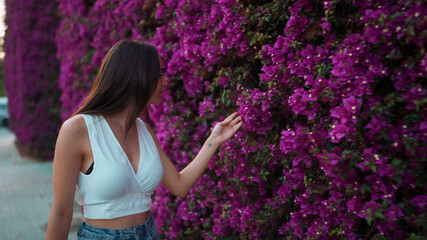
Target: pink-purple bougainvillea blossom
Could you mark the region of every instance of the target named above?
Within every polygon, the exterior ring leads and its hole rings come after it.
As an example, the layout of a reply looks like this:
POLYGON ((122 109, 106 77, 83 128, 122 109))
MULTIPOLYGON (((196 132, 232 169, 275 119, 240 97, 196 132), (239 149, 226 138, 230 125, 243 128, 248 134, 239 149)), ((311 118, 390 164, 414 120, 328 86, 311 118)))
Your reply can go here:
POLYGON ((59 98, 60 94, 57 79, 59 71, 59 63, 56 57, 55 35, 58 27, 58 16, 56 12, 57 4, 53 1, 38 0, 34 1, 17 0, 5 2, 7 12, 5 20, 7 27, 4 42, 5 59, 4 64, 4 71, 5 83, 7 91, 10 117, 9 121, 11 130, 15 133, 18 143, 26 154, 31 154, 41 158, 48 159, 52 157, 58 128, 60 124, 59 114, 60 110, 59 98))
POLYGON ((164 74, 168 82, 168 91, 164 92, 162 104, 150 107, 149 118, 163 147, 178 168, 182 168, 195 156, 212 125, 230 112, 238 111, 244 124, 233 139, 225 143, 209 164, 209 169, 185 198, 175 198, 160 186, 156 191, 153 211, 159 230, 165 239, 402 239, 425 236, 427 197, 426 159, 427 155, 426 87, 427 66, 426 40, 427 4, 420 0, 396 1, 342 0, 320 1, 238 1, 234 0, 184 1, 167 0, 83 1, 58 0, 61 22, 56 40, 61 68, 59 83, 62 93, 62 119, 67 118, 87 93, 104 54, 115 42, 124 37, 148 41, 157 47, 166 69, 164 74))
MULTIPOLYGON (((227 106, 238 110, 245 124, 234 140, 223 145, 223 150, 211 165, 209 175, 217 184, 203 186, 207 189, 215 188, 210 198, 198 200, 210 206, 212 220, 200 224, 200 230, 196 230, 191 223, 181 219, 167 220, 169 215, 157 211, 164 226, 164 230, 170 238, 186 236, 184 231, 201 234, 206 238, 219 238, 233 235, 239 238, 257 239, 261 237, 319 239, 399 238, 416 232, 425 217, 420 211, 426 206, 422 204, 426 186, 420 183, 423 170, 415 170, 414 166, 425 168, 425 117, 425 80, 427 72, 425 54, 405 55, 407 46, 416 49, 425 38, 421 25, 426 7, 421 1, 395 3, 364 1, 324 1, 321 7, 312 1, 282 2, 289 9, 280 8, 280 3, 260 5, 252 4, 234 4, 231 13, 224 10, 231 1, 197 2, 190 6, 184 1, 177 3, 167 2, 158 5, 164 24, 154 37, 168 63, 171 85, 178 79, 183 82, 187 96, 177 96, 171 91, 169 99, 182 99, 191 108, 191 102, 199 102, 200 107, 193 110, 205 114, 204 109, 213 102, 218 111, 227 106), (272 9, 282 10, 281 15, 288 15, 288 20, 273 41, 254 40, 254 36, 263 37, 261 33, 250 33, 266 26, 262 15, 272 9), (227 14, 235 19, 228 27, 233 28, 240 25, 245 33, 242 47, 229 39, 240 35, 222 36, 223 16, 227 14), (247 66, 254 67, 254 58, 260 59, 259 82, 247 66), (234 62, 243 49, 254 50, 245 52, 246 60, 234 62), (246 219, 247 206, 252 206, 251 217, 246 219), (410 214, 416 214, 418 222, 410 221, 410 214), (222 93, 217 95, 218 87, 223 87, 222 93), (211 25, 212 17, 219 25, 211 25), (226 85, 221 82, 225 75, 227 80, 226 85), (408 202, 416 196, 421 200, 408 202), (176 19, 173 13, 182 17, 176 19)), ((160 110, 154 121, 163 137, 168 125, 178 124, 182 121, 165 123, 163 115, 188 115, 189 111, 160 110)), ((168 149, 177 144, 172 131, 161 143, 168 149)), ((184 141, 179 149, 192 149, 184 141)), ((202 122, 211 118, 207 115, 201 118, 202 122)), ((190 199, 187 206, 194 206, 190 199)), ((169 197, 162 194, 158 198, 169 197)))

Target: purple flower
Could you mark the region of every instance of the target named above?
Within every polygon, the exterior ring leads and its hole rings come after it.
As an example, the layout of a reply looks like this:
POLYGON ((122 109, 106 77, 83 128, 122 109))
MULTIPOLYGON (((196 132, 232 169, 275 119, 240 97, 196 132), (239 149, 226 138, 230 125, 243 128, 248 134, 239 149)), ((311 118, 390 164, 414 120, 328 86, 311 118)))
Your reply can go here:
POLYGON ((385 213, 385 217, 390 220, 393 220, 404 216, 404 215, 401 208, 395 205, 391 205, 386 211, 385 213))
POLYGON ((215 106, 212 101, 212 98, 210 97, 206 97, 201 103, 200 101, 199 108, 199 115, 202 116, 206 115, 209 112, 214 112, 215 110, 215 106))
POLYGON ((290 130, 286 130, 288 131, 282 131, 281 133, 282 137, 281 135, 280 149, 284 152, 283 153, 287 154, 291 153, 296 146, 295 141, 295 132, 290 130))
POLYGON ((401 96, 408 102, 408 104, 406 108, 410 110, 413 110, 417 107, 415 106, 420 106, 421 102, 420 103, 421 100, 426 98, 426 90, 420 85, 416 85, 410 89, 405 93, 401 96))
POLYGON ((411 200, 411 204, 416 205, 420 208, 423 209, 424 209, 424 206, 427 205, 427 195, 422 195, 420 196, 415 197, 411 200))

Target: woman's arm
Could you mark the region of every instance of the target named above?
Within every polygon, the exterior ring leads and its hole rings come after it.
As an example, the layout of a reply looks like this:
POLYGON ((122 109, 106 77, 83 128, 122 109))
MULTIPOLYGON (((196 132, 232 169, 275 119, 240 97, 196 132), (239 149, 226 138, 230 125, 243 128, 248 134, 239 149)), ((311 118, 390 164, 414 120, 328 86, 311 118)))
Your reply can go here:
POLYGON ((184 197, 204 172, 208 165, 213 155, 221 144, 231 138, 234 134, 241 126, 240 117, 237 113, 233 113, 223 121, 217 124, 212 131, 211 135, 208 137, 200 151, 192 162, 183 169, 182 171, 178 172, 172 162, 166 155, 160 145, 152 129, 149 128, 158 148, 164 171, 162 182, 162 185, 173 194, 180 197, 184 197))
POLYGON ((87 136, 87 132, 83 117, 81 115, 65 121, 59 133, 56 145, 53 163, 53 201, 49 217, 46 235, 46 240, 64 240, 68 239, 68 236, 73 214, 74 200, 76 185, 79 171, 80 171, 82 160, 84 137, 87 136))

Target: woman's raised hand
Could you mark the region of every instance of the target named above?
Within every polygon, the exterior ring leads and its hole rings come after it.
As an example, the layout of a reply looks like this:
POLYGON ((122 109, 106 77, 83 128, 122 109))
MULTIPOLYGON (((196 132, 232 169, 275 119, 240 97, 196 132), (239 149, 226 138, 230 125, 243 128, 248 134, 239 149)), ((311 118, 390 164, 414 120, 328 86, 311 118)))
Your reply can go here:
POLYGON ((236 132, 242 125, 241 118, 238 114, 237 112, 234 112, 224 120, 221 122, 217 123, 215 127, 213 129, 211 134, 209 138, 215 143, 219 145, 220 145, 232 137, 236 132))

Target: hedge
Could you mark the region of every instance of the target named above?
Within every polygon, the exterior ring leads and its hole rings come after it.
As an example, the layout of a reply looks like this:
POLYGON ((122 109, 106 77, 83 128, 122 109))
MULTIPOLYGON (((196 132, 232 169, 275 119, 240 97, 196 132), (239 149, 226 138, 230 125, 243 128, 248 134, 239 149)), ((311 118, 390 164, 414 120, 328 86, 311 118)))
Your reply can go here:
POLYGON ((164 149, 179 169, 188 164, 198 151, 213 125, 231 112, 238 111, 245 123, 234 138, 223 145, 209 165, 209 169, 185 198, 174 197, 161 186, 156 190, 153 211, 160 232, 165 239, 421 239, 427 236, 427 186, 426 164, 427 146, 426 98, 427 56, 425 52, 427 35, 427 4, 420 0, 396 1, 345 0, 325 1, 303 0, 299 1, 173 0, 78 1, 58 0, 61 22, 56 40, 61 67, 59 82, 62 93, 62 120, 66 119, 74 110, 88 91, 104 54, 118 40, 125 37, 147 41, 157 46, 165 66, 168 86, 163 103, 150 108, 150 120, 164 149))
POLYGON ((59 64, 56 58, 56 49, 55 36, 58 25, 58 17, 56 13, 57 4, 53 1, 33 0, 10 0, 5 2, 7 13, 5 20, 7 27, 4 42, 5 59, 4 64, 4 70, 5 84, 9 103, 10 127, 16 136, 17 142, 24 154, 29 154, 48 159, 52 157, 58 128, 61 121, 59 117, 60 109, 59 99, 60 91, 58 86, 59 64))
POLYGON ((419 238, 426 235, 426 126, 426 37, 426 4, 421 1, 397 1, 392 4, 387 1, 166 1, 158 6, 156 16, 162 23, 153 39, 166 62, 170 90, 163 103, 152 116, 162 145, 179 167, 186 165, 194 155, 212 122, 236 109, 243 117, 244 127, 233 140, 225 144, 209 168, 208 172, 185 199, 171 197, 163 188, 158 191, 155 213, 165 236, 174 239, 386 239, 419 238))

